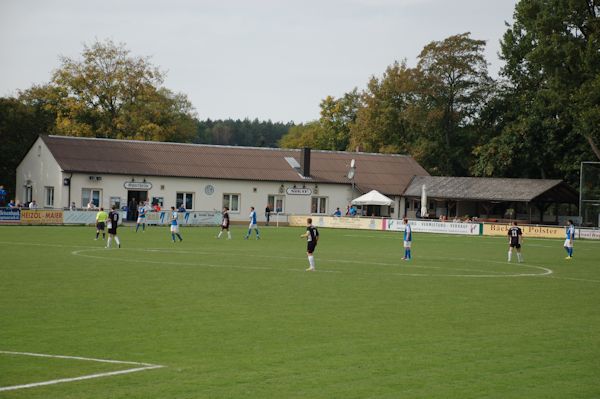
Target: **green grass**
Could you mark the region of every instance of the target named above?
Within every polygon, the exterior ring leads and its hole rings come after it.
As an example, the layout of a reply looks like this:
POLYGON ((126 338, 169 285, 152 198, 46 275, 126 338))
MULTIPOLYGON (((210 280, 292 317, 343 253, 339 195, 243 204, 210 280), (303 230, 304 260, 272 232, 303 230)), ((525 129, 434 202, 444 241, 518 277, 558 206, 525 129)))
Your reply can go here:
MULTIPOLYGON (((123 248, 106 250, 89 227, 0 227, 0 350, 89 357, 159 364, 167 367, 135 373, 0 393, 0 398, 487 398, 600 398, 600 242, 576 241, 575 258, 567 262, 561 240, 524 240, 525 265, 506 264, 506 239, 415 234, 413 262, 401 262, 402 244, 400 233, 322 229, 316 254, 317 272, 308 274, 302 228, 262 228, 263 240, 242 240, 243 230, 235 227, 233 240, 215 240, 216 228, 182 228, 183 243, 172 244, 167 228, 154 228, 135 234, 130 227, 119 230, 123 248)), ((123 369, 130 366, 0 354, 0 387, 123 369)))

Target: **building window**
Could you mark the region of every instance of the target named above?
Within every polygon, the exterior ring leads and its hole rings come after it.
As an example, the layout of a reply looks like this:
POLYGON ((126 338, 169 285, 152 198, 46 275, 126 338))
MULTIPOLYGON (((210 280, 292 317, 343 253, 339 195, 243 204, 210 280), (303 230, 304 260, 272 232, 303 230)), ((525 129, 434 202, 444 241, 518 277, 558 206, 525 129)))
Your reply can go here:
POLYGON ((32 201, 33 197, 33 190, 31 185, 27 185, 26 187, 25 185, 24 198, 26 204, 27 204, 32 201))
POLYGON ((54 187, 45 187, 45 206, 48 207, 53 207, 54 205, 54 187))
POLYGON ((176 208, 178 208, 179 209, 183 204, 185 208, 184 209, 189 210, 193 209, 193 193, 177 193, 176 196, 176 208))
POLYGON ((282 195, 270 195, 269 194, 267 203, 272 212, 281 213, 285 212, 284 207, 284 196, 282 195))
POLYGON ((92 202, 95 207, 100 207, 101 198, 101 194, 100 190, 94 189, 88 189, 84 188, 83 190, 82 188, 82 207, 86 207, 88 203, 92 202))
POLYGON ((312 197, 311 209, 311 213, 318 214, 326 214, 327 212, 327 198, 325 197, 312 197))
POLYGON ((239 212, 239 199, 240 195, 238 194, 224 194, 223 197, 223 207, 227 207, 232 212, 239 212))

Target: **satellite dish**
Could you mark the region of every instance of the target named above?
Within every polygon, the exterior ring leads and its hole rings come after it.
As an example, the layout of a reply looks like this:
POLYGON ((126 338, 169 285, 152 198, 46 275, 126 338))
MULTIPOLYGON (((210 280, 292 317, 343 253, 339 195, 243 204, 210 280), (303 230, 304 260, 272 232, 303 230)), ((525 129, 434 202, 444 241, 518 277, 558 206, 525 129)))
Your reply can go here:
POLYGON ((353 178, 355 174, 355 170, 356 169, 352 168, 348 171, 347 176, 347 177, 349 180, 353 179, 353 178))
POLYGON ((352 159, 350 165, 351 168, 354 169, 355 169, 356 165, 356 163, 355 159, 352 159))

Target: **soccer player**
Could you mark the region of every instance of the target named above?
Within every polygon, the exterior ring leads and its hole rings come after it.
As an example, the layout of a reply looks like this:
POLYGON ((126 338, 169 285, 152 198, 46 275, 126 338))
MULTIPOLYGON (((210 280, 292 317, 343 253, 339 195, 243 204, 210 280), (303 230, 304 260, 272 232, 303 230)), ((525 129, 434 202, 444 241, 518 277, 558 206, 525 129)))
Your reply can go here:
POLYGON ((508 262, 511 262, 512 252, 513 247, 516 249, 518 261, 519 263, 523 262, 521 251, 522 240, 523 238, 522 230, 517 226, 517 222, 513 220, 513 226, 508 229, 509 244, 508 255, 508 262))
POLYGON ((309 268, 306 269, 306 271, 315 271, 315 263, 313 254, 317 244, 318 243, 319 233, 316 227, 312 225, 312 218, 307 218, 307 232, 299 237, 307 239, 307 255, 309 263, 309 268))
POLYGON ((568 220, 568 225, 567 225, 565 233, 566 233, 566 238, 564 243, 564 247, 567 253, 567 257, 564 259, 568 259, 568 260, 572 259, 573 255, 573 244, 575 237, 575 229, 574 224, 572 220, 568 220))
POLYGON ((108 215, 108 220, 107 224, 109 237, 108 238, 106 248, 110 248, 112 239, 114 239, 118 246, 118 248, 122 248, 121 247, 120 241, 117 235, 117 230, 119 218, 119 214, 117 210, 117 206, 113 204, 112 211, 108 215))
POLYGON ((100 232, 102 232, 102 239, 104 240, 106 235, 105 230, 106 223, 108 219, 108 214, 104 210, 102 206, 96 216, 96 235, 95 240, 98 240, 100 232))
POLYGON ((221 230, 218 235, 217 237, 219 240, 222 235, 224 230, 227 230, 228 240, 231 239, 231 234, 229 228, 230 221, 228 211, 229 211, 228 207, 224 207, 223 209, 222 216, 221 230))
POLYGON ((178 237, 180 242, 183 241, 183 240, 179 232, 178 217, 178 212, 176 211, 174 206, 172 206, 171 209, 171 224, 170 229, 173 243, 175 243, 176 242, 175 237, 176 235, 178 237))
POLYGON ((250 212, 249 216, 250 222, 248 232, 244 239, 248 239, 251 234, 253 228, 255 229, 256 235, 256 240, 260 239, 259 231, 257 227, 257 218, 256 214, 255 209, 254 207, 250 207, 250 212))
POLYGON ((146 220, 146 216, 147 210, 146 203, 142 203, 140 207, 138 209, 138 215, 135 232, 137 233, 140 226, 141 224, 144 233, 145 231, 146 220))
POLYGON ((405 226, 403 241, 405 253, 403 258, 402 256, 402 260, 404 260, 408 261, 412 259, 411 253, 412 235, 412 230, 407 218, 406 217, 403 219, 403 223, 405 226))

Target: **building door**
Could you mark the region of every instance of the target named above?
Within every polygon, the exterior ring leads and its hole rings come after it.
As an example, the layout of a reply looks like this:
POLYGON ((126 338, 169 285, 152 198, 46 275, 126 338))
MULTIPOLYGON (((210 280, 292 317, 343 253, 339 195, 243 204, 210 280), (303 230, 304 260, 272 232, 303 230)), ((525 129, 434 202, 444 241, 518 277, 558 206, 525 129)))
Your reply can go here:
POLYGON ((137 209, 140 203, 148 200, 148 191, 133 191, 128 191, 127 203, 128 207, 127 214, 127 220, 133 221, 137 220, 138 213, 137 209))

